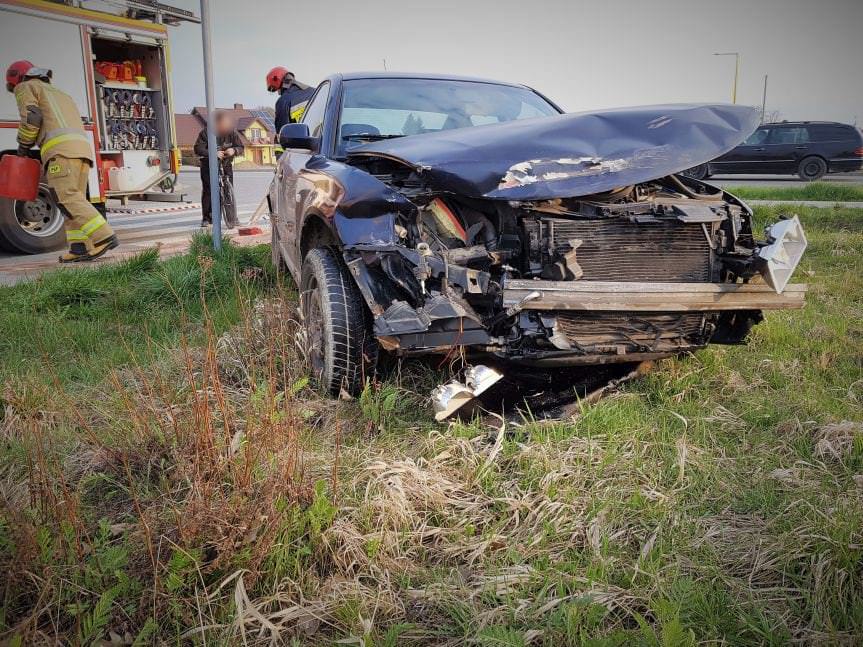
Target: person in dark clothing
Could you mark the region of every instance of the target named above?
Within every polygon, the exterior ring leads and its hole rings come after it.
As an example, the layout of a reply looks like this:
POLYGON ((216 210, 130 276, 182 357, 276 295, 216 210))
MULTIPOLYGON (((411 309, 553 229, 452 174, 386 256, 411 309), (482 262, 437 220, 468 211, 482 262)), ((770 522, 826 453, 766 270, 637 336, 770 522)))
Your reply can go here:
MULTIPOLYGON (((227 228, 235 228, 238 224, 233 189, 233 161, 235 157, 242 155, 244 148, 240 135, 236 130, 234 121, 230 113, 220 111, 215 114, 217 153, 220 181, 224 182, 225 186, 222 192, 225 216, 227 228)), ((201 226, 206 227, 212 225, 212 210, 210 184, 207 126, 201 130, 194 146, 194 152, 200 159, 200 173, 202 185, 202 206, 203 218, 201 226)))
POLYGON ((276 67, 269 71, 266 77, 267 89, 271 92, 278 92, 279 96, 275 106, 275 129, 277 134, 285 124, 298 122, 301 118, 308 102, 315 92, 315 88, 307 86, 296 81, 293 73, 282 67, 276 67))

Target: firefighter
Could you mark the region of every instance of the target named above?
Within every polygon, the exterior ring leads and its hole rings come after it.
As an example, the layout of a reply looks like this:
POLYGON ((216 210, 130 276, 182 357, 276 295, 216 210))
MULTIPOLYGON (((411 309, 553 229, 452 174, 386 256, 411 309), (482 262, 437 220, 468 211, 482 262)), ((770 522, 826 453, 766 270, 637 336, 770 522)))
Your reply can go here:
POLYGON ((86 196, 89 172, 94 162, 91 144, 85 133, 79 111, 71 97, 50 84, 52 73, 49 69, 38 68, 28 61, 17 61, 9 67, 6 74, 7 90, 14 93, 20 116, 20 122, 17 135, 18 155, 27 156, 34 145, 39 145, 42 164, 46 168, 45 179, 64 217, 69 251, 58 258, 61 263, 92 261, 118 246, 119 241, 105 218, 89 201, 86 196))
POLYGON ((275 106, 275 127, 277 136, 284 124, 298 122, 301 118, 309 100, 315 92, 315 88, 307 86, 296 81, 293 73, 282 67, 275 67, 266 74, 267 91, 280 94, 275 106))

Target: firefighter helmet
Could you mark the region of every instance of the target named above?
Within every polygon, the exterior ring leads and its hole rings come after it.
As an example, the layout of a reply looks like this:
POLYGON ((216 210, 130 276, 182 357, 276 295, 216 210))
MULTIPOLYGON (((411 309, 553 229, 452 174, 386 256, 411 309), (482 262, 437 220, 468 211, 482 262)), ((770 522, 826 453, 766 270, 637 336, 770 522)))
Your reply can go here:
POLYGON ((34 67, 32 63, 26 60, 20 60, 12 63, 8 68, 6 72, 6 89, 10 92, 14 91, 14 89, 25 77, 28 71, 34 67))
POLYGON ((271 92, 275 92, 281 89, 284 85, 287 77, 293 77, 292 73, 284 67, 279 66, 273 68, 267 73, 266 78, 267 90, 271 92))

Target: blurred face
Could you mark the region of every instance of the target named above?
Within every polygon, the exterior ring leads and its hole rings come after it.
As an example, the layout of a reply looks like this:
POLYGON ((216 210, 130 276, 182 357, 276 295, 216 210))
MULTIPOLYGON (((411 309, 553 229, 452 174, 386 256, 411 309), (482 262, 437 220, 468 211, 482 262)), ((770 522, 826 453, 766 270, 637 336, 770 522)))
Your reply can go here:
POLYGON ((228 113, 220 113, 216 119, 216 130, 219 135, 226 135, 231 133, 234 129, 234 120, 228 113))

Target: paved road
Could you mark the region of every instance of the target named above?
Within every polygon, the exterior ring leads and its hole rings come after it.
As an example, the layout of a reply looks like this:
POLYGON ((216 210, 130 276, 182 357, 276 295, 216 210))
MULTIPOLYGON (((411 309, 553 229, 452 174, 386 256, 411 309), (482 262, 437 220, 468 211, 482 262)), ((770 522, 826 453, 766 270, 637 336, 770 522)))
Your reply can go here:
MULTIPOLYGON (((235 192, 240 208, 255 208, 261 199, 265 196, 273 176, 273 170, 261 171, 235 171, 235 192)), ((795 176, 742 175, 711 176, 709 182, 724 186, 734 185, 788 187, 801 187, 807 184, 795 176)), ((201 186, 198 169, 181 171, 179 180, 188 193, 188 200, 200 201, 201 186)), ((863 173, 855 174, 839 174, 826 176, 822 181, 832 183, 863 186, 863 173)))
MULTIPOLYGON (((200 208, 155 213, 121 214, 111 213, 108 218, 121 239, 120 254, 132 253, 159 244, 169 253, 187 247, 192 234, 199 229, 202 216, 200 208)), ((273 170, 260 171, 243 171, 235 173, 235 191, 240 222, 248 221, 266 194, 273 175, 273 170)), ((0 284, 15 283, 23 277, 33 276, 47 267, 54 267, 60 251, 37 255, 17 255, 0 252, 0 284)), ((180 181, 188 194, 187 199, 195 203, 200 203, 201 186, 198 169, 181 171, 180 181)), ((130 201, 127 206, 131 209, 160 208, 177 208, 178 203, 160 203, 148 201, 130 201)), ((268 240, 269 230, 265 223, 258 223, 263 226, 268 240)), ((109 209, 120 203, 110 200, 109 209)))
MULTIPOLYGON (((235 196, 237 200, 238 210, 249 209, 254 210, 266 195, 273 177, 273 169, 257 171, 235 171, 234 180, 235 196)), ((188 194, 187 199, 196 202, 200 202, 201 196, 201 183, 198 169, 190 170, 184 170, 180 172, 178 181, 184 191, 188 194)))
MULTIPOLYGON (((738 186, 742 185, 753 186, 790 187, 802 187, 809 184, 795 176, 757 175, 722 175, 712 176, 706 181, 721 186, 738 186)), ((853 174, 838 174, 826 176, 820 181, 846 185, 863 185, 863 172, 853 174)))
MULTIPOLYGON (((254 209, 266 193, 273 176, 273 170, 264 171, 235 171, 235 191, 239 206, 254 209)), ((730 186, 734 185, 786 187, 801 187, 808 184, 795 176, 743 175, 712 176, 708 181, 721 186, 730 186)), ((179 180, 188 192, 188 199, 199 201, 201 188, 200 180, 197 169, 181 171, 179 180)), ((821 181, 838 184, 863 186, 863 173, 855 174, 839 174, 827 176, 821 181)))
MULTIPOLYGON (((187 244, 193 232, 197 230, 201 219, 201 210, 197 209, 159 213, 110 215, 111 222, 120 234, 123 245, 120 252, 130 253, 160 243, 166 251, 180 249, 187 244)), ((235 192, 241 221, 247 221, 265 196, 273 176, 273 169, 235 172, 235 192)), ((23 274, 29 274, 31 269, 55 266, 57 251, 36 256, 23 256, 0 253, 0 283, 12 282, 23 274)), ((806 183, 792 176, 736 175, 713 177, 710 181, 722 186, 735 185, 753 185, 786 187, 802 186, 806 183)), ((196 203, 200 201, 201 186, 198 168, 188 168, 181 171, 179 181, 189 200, 196 203)), ((825 182, 863 185, 863 173, 826 176, 825 182)), ((129 206, 135 208, 166 207, 177 207, 177 203, 130 202, 129 206)))
MULTIPOLYGON (((182 252, 187 248, 193 234, 200 230, 201 214, 200 208, 158 213, 117 213, 109 215, 110 221, 121 240, 121 246, 96 263, 111 262, 131 255, 158 245, 162 257, 182 252)), ((57 259, 62 250, 35 255, 15 255, 0 253, 0 285, 9 285, 38 276, 41 272, 58 267, 57 259)), ((238 236, 235 229, 227 233, 241 244, 252 244, 269 242, 270 229, 267 224, 261 223, 262 234, 251 236, 238 236)), ((254 207, 238 210, 240 221, 247 221, 254 211, 254 207)), ((87 266, 91 264, 65 266, 72 268, 87 266)))
MULTIPOLYGON (((239 205, 254 208, 266 193, 273 176, 273 170, 263 171, 235 171, 235 191, 239 205)), ((711 177, 708 181, 722 186, 735 185, 789 187, 801 187, 808 184, 795 176, 745 175, 721 175, 711 177)), ((188 199, 199 201, 201 188, 198 169, 181 171, 179 180, 189 193, 188 199)), ((854 174, 844 174, 828 175, 822 181, 832 183, 863 186, 863 172, 854 174)))

